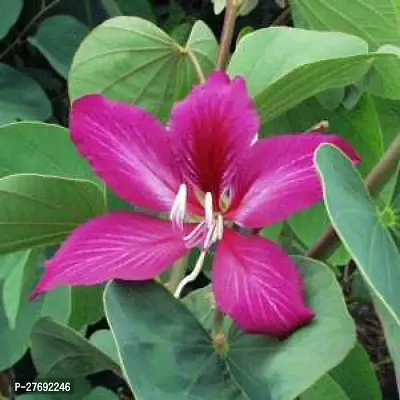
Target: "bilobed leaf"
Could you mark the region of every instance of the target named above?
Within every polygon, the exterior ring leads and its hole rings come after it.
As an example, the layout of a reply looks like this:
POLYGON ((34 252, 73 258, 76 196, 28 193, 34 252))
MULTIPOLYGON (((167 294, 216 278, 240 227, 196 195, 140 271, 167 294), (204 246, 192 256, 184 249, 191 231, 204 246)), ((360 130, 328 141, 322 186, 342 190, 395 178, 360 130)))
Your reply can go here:
POLYGON ((20 122, 6 125, 0 127, 0 177, 13 174, 22 173, 33 173, 71 178, 79 178, 93 180, 97 180, 93 172, 86 161, 80 156, 70 138, 68 130, 60 126, 36 122, 20 122))
POLYGON ((227 360, 231 372, 235 380, 251 400, 293 400, 343 360, 354 346, 356 339, 354 323, 348 312, 339 286, 333 274, 327 266, 319 262, 302 257, 293 257, 300 270, 304 279, 308 305, 317 313, 315 319, 310 325, 298 330, 285 340, 281 341, 263 336, 247 335, 233 327, 229 336, 230 349, 227 360))
POLYGON ((105 388, 101 387, 96 387, 92 392, 83 398, 83 400, 119 400, 120 398, 117 394, 105 388))
POLYGON ((169 400, 180 398, 198 400, 202 399, 245 400, 292 400, 344 359, 355 343, 355 326, 346 309, 340 288, 328 266, 300 257, 295 259, 305 280, 308 304, 316 311, 316 318, 314 322, 294 333, 283 342, 266 336, 248 335, 231 325, 228 335, 228 349, 226 354, 216 354, 209 332, 209 315, 207 311, 211 306, 209 288, 196 292, 195 297, 188 296, 184 301, 190 308, 191 312, 160 285, 155 283, 135 284, 116 282, 109 284, 105 294, 105 305, 107 318, 116 340, 118 349, 127 379, 135 395, 140 398, 161 398, 169 400), (195 315, 200 318, 206 329, 195 319, 195 315))
POLYGON ((61 325, 49 318, 41 318, 35 325, 32 332, 32 346, 31 350, 33 359, 36 367, 42 377, 53 378, 77 378, 105 370, 109 370, 119 374, 120 372, 119 367, 104 353, 99 350, 87 340, 66 326, 61 325))
POLYGON ((22 120, 35 120, 44 121, 48 119, 52 113, 51 104, 45 93, 38 83, 28 76, 6 64, 0 63, 0 125, 22 120))
POLYGON ((363 277, 375 295, 400 326, 400 299, 395 282, 400 282, 400 253, 389 230, 382 222, 379 215, 379 210, 367 192, 360 176, 350 161, 342 152, 331 146, 325 145, 318 150, 316 157, 316 163, 323 184, 325 205, 333 225, 341 240, 356 263, 363 277))
POLYGON ((300 29, 286 28, 274 28, 262 29, 247 35, 240 41, 232 58, 228 69, 231 75, 242 75, 246 78, 250 92, 254 97, 264 123, 271 120, 308 98, 332 88, 339 88, 359 81, 370 67, 374 55, 368 55, 368 46, 365 41, 354 36, 333 32, 312 32, 300 29))
POLYGON ((11 1, 7 0, 0 0, 0 11, 1 9, 0 18, 0 39, 7 35, 10 29, 16 22, 22 10, 23 4, 23 0, 15 0, 11 1))
POLYGON ((28 38, 29 43, 39 50, 46 58, 51 65, 62 77, 67 78, 73 57, 80 44, 89 31, 89 28, 71 16, 65 15, 56 15, 42 21, 35 35, 28 38))
POLYGON ((40 245, 42 246, 61 242, 71 231, 87 220, 103 213, 105 209, 104 195, 101 189, 92 182, 37 175, 22 174, 6 176, 0 179, 0 253, 4 253, 40 245))
POLYGON ((169 400, 184 398, 196 400, 205 399, 238 400, 247 400, 235 383, 229 378, 227 367, 215 351, 210 337, 189 310, 160 285, 153 283, 134 285, 113 282, 107 288, 105 294, 105 306, 107 318, 116 340, 118 349, 127 379, 136 397, 145 399, 158 398, 169 400), (156 303, 157 307, 149 306, 156 303))
POLYGON ((104 353, 118 365, 120 364, 117 347, 115 342, 114 337, 111 331, 107 329, 101 329, 103 330, 98 330, 91 335, 90 339, 90 343, 96 347, 104 353))
POLYGON ((1 349, 0 365, 0 369, 3 370, 10 368, 22 357, 27 350, 30 344, 30 336, 32 328, 36 321, 42 316, 50 316, 58 321, 63 323, 67 321, 70 313, 70 297, 69 288, 63 287, 46 294, 34 301, 30 301, 29 297, 35 286, 42 271, 43 258, 41 250, 34 249, 27 252, 22 252, 0 256, 0 269, 7 268, 9 273, 12 273, 15 267, 25 259, 26 263, 24 270, 23 279, 22 283, 19 288, 19 293, 14 294, 19 297, 18 309, 15 321, 12 325, 6 310, 10 305, 11 298, 10 293, 5 293, 11 289, 4 285, 8 276, 0 280, 0 345, 1 349), (29 252, 29 257, 25 257, 29 252))
POLYGON ((191 87, 198 82, 194 66, 190 61, 188 51, 192 52, 196 56, 205 76, 212 70, 216 63, 218 45, 211 31, 201 21, 195 24, 190 38, 187 45, 183 47, 152 23, 135 17, 118 17, 107 21, 92 31, 81 45, 74 59, 70 74, 69 89, 72 100, 89 93, 102 93, 114 99, 136 104, 155 114, 161 119, 166 120, 178 92, 178 97, 184 96, 191 87))

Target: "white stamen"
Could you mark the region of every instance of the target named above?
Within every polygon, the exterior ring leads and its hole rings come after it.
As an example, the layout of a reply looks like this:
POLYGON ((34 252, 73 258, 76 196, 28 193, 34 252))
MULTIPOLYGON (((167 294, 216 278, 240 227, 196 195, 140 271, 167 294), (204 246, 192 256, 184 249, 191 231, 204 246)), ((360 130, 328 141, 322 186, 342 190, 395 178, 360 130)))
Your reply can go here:
POLYGON ((209 229, 211 229, 213 222, 213 201, 212 194, 209 192, 207 192, 205 196, 204 206, 205 216, 205 221, 209 229))
POLYGON ((183 238, 184 242, 190 247, 191 247, 191 244, 197 240, 201 233, 202 228, 204 227, 205 223, 203 220, 202 222, 195 227, 190 233, 183 238))
POLYGON ((215 221, 213 221, 212 225, 208 230, 203 246, 206 249, 208 249, 215 241, 216 232, 217 230, 215 221))
POLYGON ((217 236, 216 240, 221 240, 223 236, 224 226, 223 220, 223 216, 220 214, 218 214, 217 221, 217 226, 216 233, 217 231, 217 236))
POLYGON ((170 212, 170 219, 174 224, 182 229, 184 221, 186 216, 187 208, 187 187, 185 184, 181 184, 179 188, 178 192, 176 196, 170 212))
POLYGON ((204 263, 206 252, 202 251, 198 259, 194 268, 191 273, 184 278, 179 284, 174 294, 174 298, 179 298, 184 287, 189 283, 193 281, 197 278, 201 271, 204 263))
POLYGON ((252 146, 259 140, 258 133, 256 133, 250 145, 251 146, 252 146))

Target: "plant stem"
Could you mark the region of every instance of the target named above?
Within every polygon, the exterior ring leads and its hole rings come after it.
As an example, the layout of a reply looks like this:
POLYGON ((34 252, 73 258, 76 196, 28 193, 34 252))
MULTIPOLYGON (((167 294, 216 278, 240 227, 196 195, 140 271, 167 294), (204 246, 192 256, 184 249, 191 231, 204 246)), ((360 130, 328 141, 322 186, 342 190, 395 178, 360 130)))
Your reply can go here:
POLYGON ((205 81, 205 77, 199 62, 198 59, 194 53, 191 49, 186 49, 188 56, 192 63, 194 67, 200 83, 203 84, 205 81))
POLYGON ((214 311, 214 318, 212 332, 212 336, 214 345, 219 354, 221 354, 221 355, 225 353, 227 349, 227 342, 226 337, 224 333, 223 328, 224 315, 218 307, 216 306, 215 310, 214 311))
POLYGON ((238 7, 235 0, 227 0, 227 4, 226 8, 224 21, 222 33, 220 43, 220 49, 217 67, 218 70, 225 70, 227 66, 229 60, 231 44, 233 39, 235 25, 236 19, 238 15, 238 7))
POLYGON ((48 11, 58 4, 61 0, 54 0, 54 1, 50 3, 46 6, 41 9, 25 27, 21 31, 12 43, 5 49, 3 53, 0 54, 0 60, 2 60, 14 47, 20 43, 22 39, 34 24, 48 11))
MULTIPOLYGON (((376 196, 382 189, 390 179, 397 169, 400 159, 400 135, 398 135, 382 158, 368 176, 365 180, 365 184, 366 188, 372 196, 376 196)), ((340 241, 333 227, 329 227, 325 233, 317 242, 314 247, 307 252, 305 256, 320 260, 325 260, 330 257, 340 244, 340 241)))
POLYGON ((289 22, 291 14, 291 11, 289 5, 288 7, 284 9, 280 15, 270 24, 270 27, 276 26, 280 26, 285 25, 289 22))

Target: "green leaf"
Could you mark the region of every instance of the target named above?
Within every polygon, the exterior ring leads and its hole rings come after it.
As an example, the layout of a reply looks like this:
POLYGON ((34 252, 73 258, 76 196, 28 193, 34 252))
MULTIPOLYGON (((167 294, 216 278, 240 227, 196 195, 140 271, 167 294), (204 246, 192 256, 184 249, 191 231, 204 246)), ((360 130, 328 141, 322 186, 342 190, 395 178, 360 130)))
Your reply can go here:
POLYGON ((372 50, 376 50, 381 46, 387 44, 400 44, 400 8, 397 0, 353 0, 350 2, 347 0, 336 0, 333 2, 329 0, 294 0, 291 5, 293 16, 296 26, 305 27, 309 29, 335 31, 343 32, 358 36, 362 38, 368 42, 372 50))
POLYGON ((235 380, 242 388, 251 400, 290 400, 294 399, 334 367, 340 363, 354 346, 356 339, 354 323, 348 312, 339 286, 333 274, 327 266, 319 262, 302 257, 293 257, 304 278, 308 304, 316 313, 316 318, 310 325, 299 330, 282 342, 265 336, 247 335, 232 327, 229 337, 230 347, 227 361, 231 372, 235 380))
POLYGON ((318 150, 316 157, 316 163, 323 183, 325 204, 332 223, 341 240, 353 258, 365 280, 374 293, 387 309, 396 322, 400 325, 400 299, 395 282, 400 282, 400 253, 388 228, 383 225, 377 207, 366 190, 359 174, 350 161, 342 152, 331 146, 325 145, 318 150))
POLYGON ((41 318, 35 325, 32 332, 32 346, 31 351, 33 360, 36 367, 39 372, 40 376, 50 378, 77 378, 101 371, 108 370, 120 374, 119 367, 107 355, 100 351, 87 340, 69 328, 56 322, 49 318, 41 318))
POLYGON ((83 400, 117 400, 121 398, 116 394, 105 388, 101 387, 96 387, 91 393, 86 396, 85 396, 83 400))
POLYGON ((355 344, 356 337, 354 324, 346 309, 340 288, 329 268, 318 262, 299 257, 295 259, 304 276, 309 305, 316 311, 316 319, 310 325, 299 330, 283 341, 263 336, 245 334, 232 325, 228 337, 229 350, 224 356, 215 352, 211 338, 194 315, 199 316, 208 329, 209 314, 206 310, 211 307, 208 289, 196 292, 185 300, 192 313, 160 285, 153 283, 134 285, 126 283, 112 283, 106 288, 105 299, 106 314, 114 335, 127 378, 135 394, 142 398, 155 397, 159 394, 165 399, 175 399, 184 396, 189 399, 214 399, 289 400, 294 399, 331 369, 342 361, 355 344))
POLYGON ((33 173, 72 178, 80 178, 93 180, 97 179, 86 161, 80 156, 71 140, 67 129, 59 126, 36 122, 21 122, 0 126, 0 177, 13 174, 22 173, 33 173))
POLYGON ((99 330, 93 333, 90 339, 90 343, 96 347, 104 353, 118 365, 120 364, 119 355, 118 357, 118 352, 114 338, 111 331, 106 329, 102 330, 99 330))
POLYGON ((302 394, 299 398, 299 400, 322 400, 320 399, 329 400, 353 400, 349 397, 348 397, 341 387, 338 385, 332 377, 328 375, 325 375, 302 394))
POLYGON ((171 108, 175 100, 187 94, 194 84, 198 83, 198 78, 195 73, 195 69, 189 58, 189 50, 194 54, 206 75, 215 67, 218 50, 218 45, 210 29, 200 21, 194 25, 190 38, 186 46, 182 47, 152 23, 135 17, 119 17, 107 21, 95 29, 83 42, 75 56, 70 74, 69 89, 72 100, 90 93, 101 93, 114 99, 136 104, 148 110, 164 120, 168 119, 171 108))
MULTIPOLYGON (((307 100, 288 112, 283 116, 263 126, 263 134, 268 135, 276 132, 277 125, 284 132, 298 132, 306 130, 322 120, 329 120, 329 132, 335 132, 350 143, 356 150, 361 157, 360 170, 363 176, 367 175, 377 163, 384 152, 383 135, 381 124, 374 101, 369 95, 365 94, 354 108, 350 111, 341 106, 333 112, 326 111, 315 99, 307 100)), ((312 247, 323 234, 330 224, 329 218, 322 203, 297 214, 290 218, 289 223, 296 234, 304 241, 308 248, 312 247)), ((348 252, 341 246, 328 261, 336 265, 346 264, 349 260, 348 252)))
POLYGON ((0 179, 0 239, 0 254, 34 246, 42 246, 61 242, 71 231, 84 222, 104 212, 105 208, 103 192, 93 182, 35 175, 11 175, 0 179))
POLYGON ((291 8, 296 26, 311 29, 320 30, 337 31, 355 35, 360 37, 367 41, 371 50, 381 53, 396 54, 398 56, 386 57, 376 60, 370 74, 368 89, 374 94, 394 99, 400 99, 400 86, 398 82, 400 78, 399 68, 400 64, 399 58, 400 32, 400 9, 398 0, 382 0, 378 2, 374 0, 355 0, 350 3, 346 0, 338 0, 333 3, 328 0, 294 0, 291 8))
POLYGON ((384 147, 387 149, 399 133, 400 119, 400 101, 393 101, 375 97, 374 100, 379 117, 384 141, 384 147))
POLYGON ((4 256, 0 256, 0 272, 5 266, 10 265, 9 272, 12 272, 16 265, 24 259, 26 259, 26 263, 22 285, 20 285, 20 293, 15 293, 19 298, 19 304, 14 326, 11 325, 7 314, 6 308, 10 306, 11 297, 5 293, 5 290, 10 290, 5 287, 5 280, 0 281, 0 348, 2 349, 0 360, 0 370, 4 370, 14 365, 24 354, 27 350, 30 344, 30 336, 34 323, 42 316, 50 316, 61 322, 65 322, 68 320, 70 311, 70 297, 69 288, 64 287, 43 295, 38 299, 34 301, 29 300, 29 297, 36 285, 42 271, 37 267, 43 265, 43 257, 39 250, 28 251, 29 256, 26 258, 26 252, 21 252, 4 256))
POLYGON ((73 57, 80 44, 89 31, 88 27, 83 24, 73 17, 66 15, 57 15, 46 19, 41 22, 35 35, 28 38, 28 42, 43 54, 51 65, 62 77, 67 78, 69 72, 73 57))
POLYGON ((347 356, 345 360, 331 371, 330 370, 330 375, 340 386, 347 395, 350 400, 382 400, 382 395, 380 389, 380 385, 375 373, 374 368, 369 359, 368 355, 361 345, 357 344, 347 356))
POLYGON ((101 0, 104 7, 110 16, 111 17, 115 17, 123 15, 131 16, 135 16, 139 17, 155 22, 156 19, 151 5, 149 0, 101 0))
POLYGON ((51 104, 45 93, 38 83, 28 76, 6 64, 0 63, 0 125, 21 120, 38 120, 43 121, 49 119, 52 113, 51 104))
POLYGON ((102 285, 90 286, 92 287, 82 286, 71 287, 71 316, 68 325, 78 331, 100 320, 104 315, 102 298, 104 289, 102 285))
POLYGON ((105 305, 107 318, 116 340, 124 372, 128 381, 136 397, 147 399, 160 398, 167 400, 174 400, 182 398, 197 399, 243 400, 247 399, 229 377, 227 367, 215 351, 210 337, 186 307, 177 300, 165 289, 161 285, 154 283, 135 285, 113 282, 105 290, 105 305), (158 307, 152 307, 155 303, 158 307))
POLYGON ((6 36, 10 30, 17 20, 22 10, 23 4, 23 0, 15 0, 11 1, 7 0, 0 0, 0 8, 1 12, 0 21, 0 39, 6 36))
POLYGON ((368 70, 372 62, 374 55, 367 55, 368 49, 367 43, 360 38, 336 32, 312 32, 298 29, 282 28, 274 28, 262 29, 247 35, 240 41, 232 58, 228 69, 231 75, 243 75, 247 80, 249 91, 254 97, 263 121, 271 120, 298 104, 304 100, 329 89, 339 88, 359 81, 368 70))
POLYGON ((11 254, 7 259, 10 263, 12 267, 5 279, 3 283, 3 301, 6 315, 8 319, 8 324, 11 329, 15 329, 21 304, 23 302, 24 288, 26 281, 30 282, 32 279, 32 272, 34 275, 37 261, 37 256, 32 249, 11 254))

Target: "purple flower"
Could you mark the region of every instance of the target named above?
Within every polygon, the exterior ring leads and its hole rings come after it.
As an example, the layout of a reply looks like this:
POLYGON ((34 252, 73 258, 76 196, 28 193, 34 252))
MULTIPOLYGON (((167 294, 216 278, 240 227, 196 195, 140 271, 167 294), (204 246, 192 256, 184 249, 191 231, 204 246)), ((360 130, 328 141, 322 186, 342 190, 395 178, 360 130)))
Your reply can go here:
POLYGON ((260 127, 260 120, 242 78, 230 79, 224 72, 214 72, 205 84, 195 88, 187 98, 174 107, 169 126, 165 127, 151 115, 138 107, 109 100, 99 95, 92 95, 81 98, 72 105, 71 134, 76 146, 99 176, 122 198, 139 207, 169 215, 170 221, 128 212, 118 212, 98 217, 75 230, 54 257, 46 265, 46 273, 35 291, 35 295, 62 285, 92 285, 112 279, 134 280, 139 281, 154 278, 195 247, 200 247, 202 252, 194 273, 199 273, 205 253, 213 246, 217 248, 212 273, 212 282, 217 306, 247 332, 262 333, 283 337, 312 320, 314 314, 305 304, 302 279, 293 262, 275 243, 258 236, 243 235, 232 228, 233 223, 245 228, 259 228, 276 223, 319 202, 322 197, 321 185, 313 165, 313 154, 321 143, 333 143, 358 162, 358 157, 350 146, 337 136, 314 133, 284 135, 258 140, 257 133, 260 127))

